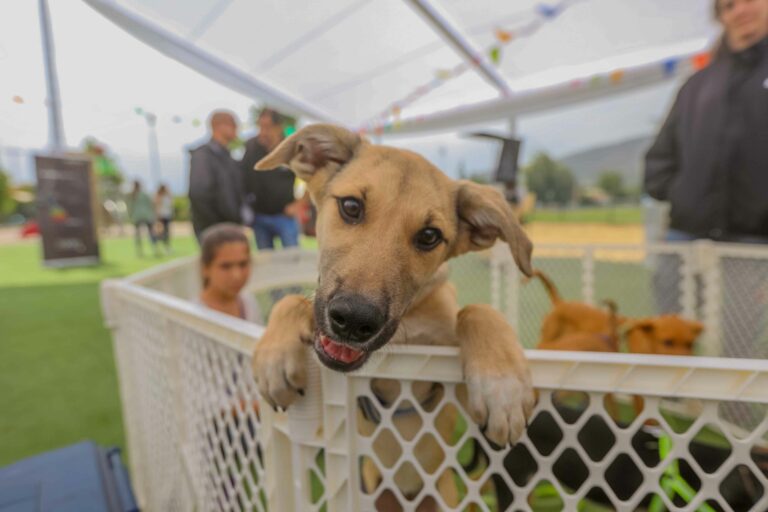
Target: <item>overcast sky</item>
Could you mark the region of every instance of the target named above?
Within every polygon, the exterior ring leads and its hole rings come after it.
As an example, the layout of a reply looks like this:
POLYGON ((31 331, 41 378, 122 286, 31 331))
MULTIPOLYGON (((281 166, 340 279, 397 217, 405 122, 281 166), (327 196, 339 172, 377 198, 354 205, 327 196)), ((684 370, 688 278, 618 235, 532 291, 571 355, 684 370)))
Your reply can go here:
MULTIPOLYGON (((186 188, 186 149, 206 138, 205 125, 193 126, 192 119, 204 120, 213 108, 229 108, 245 121, 249 107, 257 100, 232 92, 151 49, 118 28, 78 0, 55 0, 50 3, 62 100, 65 135, 68 145, 78 147, 86 136, 93 136, 107 144, 128 176, 149 181, 147 130, 144 120, 133 111, 139 107, 157 114, 163 177, 178 194, 186 188)), ((47 142, 47 118, 37 2, 30 0, 1 0, 0 9, 0 164, 11 169, 15 182, 29 181, 34 177, 26 150, 41 150, 47 142), (16 95, 24 100, 21 104, 14 102, 16 95)), ((665 84, 619 97, 520 119, 517 126, 524 141, 524 160, 540 149, 559 156, 592 147, 654 133, 667 110, 677 84, 665 84)), ((460 164, 470 171, 491 168, 498 149, 492 143, 470 141, 455 133, 395 140, 391 142, 420 151, 451 175, 455 175, 460 164)), ((503 123, 494 127, 503 130, 503 123)))

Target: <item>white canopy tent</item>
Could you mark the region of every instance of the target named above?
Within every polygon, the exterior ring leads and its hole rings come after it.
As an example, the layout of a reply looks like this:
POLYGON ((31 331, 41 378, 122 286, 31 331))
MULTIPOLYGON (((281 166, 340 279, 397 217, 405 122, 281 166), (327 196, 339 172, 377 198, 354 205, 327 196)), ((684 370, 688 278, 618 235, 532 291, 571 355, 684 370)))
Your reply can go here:
POLYGON ((717 35, 710 0, 521 0, 506 2, 495 0, 327 0, 321 2, 269 0, 84 0, 87 4, 136 37, 178 61, 235 90, 309 119, 335 122, 364 131, 408 134, 429 131, 447 131, 472 123, 503 119, 618 93, 668 80, 706 62, 705 51, 717 35))

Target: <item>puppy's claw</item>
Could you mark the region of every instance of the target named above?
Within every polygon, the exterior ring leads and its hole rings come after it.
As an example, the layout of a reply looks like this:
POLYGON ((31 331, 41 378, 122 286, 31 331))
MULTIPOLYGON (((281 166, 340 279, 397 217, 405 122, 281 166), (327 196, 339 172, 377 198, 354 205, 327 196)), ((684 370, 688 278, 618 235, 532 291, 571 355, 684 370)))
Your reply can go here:
POLYGON ((487 439, 488 443, 493 450, 498 451, 503 449, 504 447, 504 445, 500 445, 489 439, 487 439))
POLYGON ((530 383, 513 375, 507 375, 500 377, 495 377, 475 375, 470 375, 468 382, 469 409, 472 417, 478 423, 483 434, 496 451, 503 447, 516 443, 523 434, 527 425, 529 416, 527 403, 532 403, 530 383))
POLYGON ((257 380, 259 391, 265 401, 276 406, 283 411, 304 394, 306 374, 305 361, 305 348, 298 342, 282 341, 274 341, 265 336, 257 346, 254 354, 253 365, 253 370, 257 380))

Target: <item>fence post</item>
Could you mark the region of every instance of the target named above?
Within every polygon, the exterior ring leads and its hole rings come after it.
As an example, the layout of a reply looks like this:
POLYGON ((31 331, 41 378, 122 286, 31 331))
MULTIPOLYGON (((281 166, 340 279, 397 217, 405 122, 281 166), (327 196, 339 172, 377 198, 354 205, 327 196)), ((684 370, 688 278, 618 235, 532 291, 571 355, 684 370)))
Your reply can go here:
POLYGON ((520 273, 514 263, 510 262, 505 265, 506 287, 507 293, 505 303, 506 308, 505 315, 507 320, 515 329, 519 337, 521 334, 519 313, 520 293, 520 273))
POLYGON ((100 291, 102 312, 106 327, 111 331, 113 343, 113 355, 118 377, 118 388, 121 400, 124 430, 126 435, 128 464, 135 493, 138 503, 143 510, 147 505, 146 484, 142 453, 144 446, 140 441, 138 429, 139 415, 136 392, 138 385, 134 373, 132 352, 134 348, 122 322, 119 312, 119 292, 120 280, 106 279, 101 282, 100 291))
POLYGON ((501 244, 496 243, 492 248, 490 252, 490 263, 489 261, 491 306, 498 311, 502 311, 501 298, 502 263, 504 256, 500 250, 501 244))
POLYGON ((595 271, 594 248, 590 247, 585 247, 584 250, 582 274, 582 300, 588 304, 594 304, 594 289, 595 271))
POLYGON ((681 261, 682 267, 681 271, 680 292, 682 314, 688 318, 696 318, 697 296, 696 273, 702 273, 707 274, 702 261, 702 256, 697 250, 697 246, 689 245, 680 251, 681 261))
POLYGON ((697 259, 699 263, 703 281, 704 312, 703 321, 705 328, 701 343, 703 350, 703 355, 717 356, 722 353, 722 325, 721 321, 722 309, 721 268, 720 254, 715 243, 710 241, 702 240, 695 243, 694 248, 697 254, 697 259))
POLYGON ((357 491, 356 483, 360 481, 358 474, 358 466, 352 452, 356 438, 355 433, 355 419, 356 403, 350 390, 352 378, 344 374, 322 368, 323 406, 323 438, 325 449, 325 491, 327 512, 341 512, 360 509, 354 501, 357 491))

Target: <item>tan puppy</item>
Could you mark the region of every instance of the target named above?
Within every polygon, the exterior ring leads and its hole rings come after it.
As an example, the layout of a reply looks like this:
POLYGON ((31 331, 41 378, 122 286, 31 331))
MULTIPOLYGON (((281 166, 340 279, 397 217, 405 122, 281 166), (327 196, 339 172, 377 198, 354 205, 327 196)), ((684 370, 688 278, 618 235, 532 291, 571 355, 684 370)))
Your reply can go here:
POLYGON ((533 276, 538 277, 548 292, 553 308, 543 320, 540 341, 537 348, 555 350, 610 351, 618 351, 618 337, 615 330, 626 320, 616 313, 616 305, 611 301, 603 301, 608 307, 608 312, 580 302, 563 301, 556 287, 549 277, 539 270, 534 270, 533 276), (564 341, 569 348, 563 348, 564 341), (553 344, 560 344, 560 347, 553 347, 553 344))
POLYGON ((626 333, 627 348, 631 353, 646 354, 676 355, 689 356, 694 354, 694 343, 703 330, 703 325, 699 322, 687 320, 677 315, 664 315, 657 317, 653 317, 636 321, 630 326, 626 333))
POLYGON ((502 195, 494 189, 465 181, 452 181, 419 155, 403 150, 374 145, 343 128, 319 124, 304 128, 286 140, 257 165, 257 169, 270 169, 287 164, 306 183, 318 210, 317 229, 320 256, 318 288, 312 301, 300 296, 288 296, 275 305, 265 333, 255 351, 253 364, 262 397, 274 406, 287 407, 301 395, 306 381, 302 345, 312 345, 321 363, 332 369, 345 372, 360 368, 372 353, 388 343, 458 345, 468 389, 469 415, 483 427, 488 438, 500 446, 517 441, 534 406, 534 394, 526 360, 514 332, 499 313, 484 304, 458 308, 454 289, 447 281, 444 262, 469 251, 488 249, 498 238, 506 242, 523 274, 531 275, 530 258, 532 246, 502 195))

